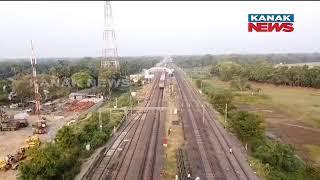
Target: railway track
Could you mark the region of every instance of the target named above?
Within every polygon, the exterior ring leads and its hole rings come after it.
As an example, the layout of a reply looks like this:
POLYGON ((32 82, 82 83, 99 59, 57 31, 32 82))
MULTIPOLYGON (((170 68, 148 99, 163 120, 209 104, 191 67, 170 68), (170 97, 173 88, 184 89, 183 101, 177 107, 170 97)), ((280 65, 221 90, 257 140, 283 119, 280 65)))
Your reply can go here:
MULTIPOLYGON (((237 172, 239 179, 258 179, 244 157, 239 148, 235 144, 230 141, 230 136, 222 126, 215 119, 217 118, 210 109, 207 104, 204 104, 204 115, 206 116, 208 124, 209 124, 218 139, 220 144, 222 145, 225 150, 224 152, 228 155, 228 160, 232 165, 233 170, 237 172), (233 150, 232 154, 228 153, 226 153, 230 147, 231 149, 232 147, 233 150)), ((197 102, 201 102, 200 96, 201 96, 198 91, 191 87, 192 86, 188 83, 189 86, 192 91, 193 94, 197 97, 199 101, 197 102)), ((200 106, 200 104, 197 105, 200 106)))
MULTIPOLYGON (((127 147, 127 151, 124 155, 120 160, 120 164, 114 172, 112 179, 128 179, 132 180, 139 179, 159 179, 160 171, 161 164, 159 160, 163 158, 157 154, 162 154, 159 150, 162 145, 159 136, 161 136, 162 123, 160 112, 156 111, 150 111, 146 117, 146 121, 141 128, 139 134, 135 134, 132 140, 132 144, 127 147)), ((154 106, 161 106, 162 102, 163 90, 156 89, 154 101, 154 106)))
POLYGON ((201 101, 200 97, 186 80, 181 75, 181 73, 177 73, 176 76, 184 111, 185 109, 184 117, 188 122, 188 128, 194 133, 186 132, 189 133, 188 139, 189 151, 191 155, 195 159, 201 159, 201 163, 193 161, 194 165, 195 176, 198 176, 202 179, 240 179, 238 180, 247 179, 257 179, 257 178, 242 155, 238 147, 228 140, 228 136, 226 132, 215 119, 216 119, 208 107, 201 101), (232 148, 233 153, 229 153, 229 148, 232 148))
MULTIPOLYGON (((154 174, 159 171, 160 167, 159 163, 157 163, 159 158, 156 154, 160 150, 159 141, 161 146, 160 129, 161 129, 160 116, 160 112, 156 111, 143 111, 137 113, 121 127, 114 139, 109 145, 108 147, 104 148, 92 166, 84 176, 82 179, 94 180, 99 179, 103 180, 112 179, 153 179, 154 174), (142 157, 143 161, 138 164, 136 157, 142 157), (142 142, 146 143, 143 145, 140 143, 142 142), (139 173, 136 173, 138 169, 139 173)), ((159 82, 159 78, 156 78, 154 82, 151 90, 144 104, 145 107, 150 106, 162 106, 162 102, 163 90, 160 90, 158 86, 159 82)))

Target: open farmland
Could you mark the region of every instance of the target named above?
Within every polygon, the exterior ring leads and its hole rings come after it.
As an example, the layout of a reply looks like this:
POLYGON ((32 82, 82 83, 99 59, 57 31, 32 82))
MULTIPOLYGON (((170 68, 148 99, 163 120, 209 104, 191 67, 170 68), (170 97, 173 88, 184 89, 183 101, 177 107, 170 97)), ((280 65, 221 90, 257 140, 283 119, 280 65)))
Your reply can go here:
MULTIPOLYGON (((302 125, 320 128, 320 104, 319 106, 320 98, 320 90, 311 88, 290 87, 286 86, 278 86, 267 84, 251 83, 254 87, 263 89, 257 96, 251 96, 249 92, 248 94, 243 93, 235 97, 237 104, 249 104, 254 105, 258 107, 262 107, 274 109, 291 118, 298 123, 302 125)), ((211 83, 215 86, 224 87, 229 87, 229 83, 224 82, 217 79, 216 77, 211 80, 206 80, 203 82, 211 83)), ((237 93, 240 94, 240 92, 237 93)))

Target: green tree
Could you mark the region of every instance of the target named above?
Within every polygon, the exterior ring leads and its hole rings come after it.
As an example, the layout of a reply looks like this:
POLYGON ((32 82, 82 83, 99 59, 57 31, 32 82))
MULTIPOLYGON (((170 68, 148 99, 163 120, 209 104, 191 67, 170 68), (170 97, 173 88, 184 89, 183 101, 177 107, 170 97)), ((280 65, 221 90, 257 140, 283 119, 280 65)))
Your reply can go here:
POLYGON ((11 83, 9 81, 0 79, 0 105, 3 104, 5 104, 9 102, 8 95, 11 90, 11 83))
POLYGON ((72 128, 68 126, 66 126, 58 131, 57 136, 55 138, 56 143, 63 148, 70 148, 76 146, 78 142, 77 136, 72 128))
POLYGON ((110 70, 110 69, 108 70, 100 69, 100 72, 99 81, 104 84, 101 85, 101 91, 102 91, 104 95, 109 96, 111 96, 112 92, 112 86, 111 81, 115 72, 115 71, 110 70))
POLYGON ((216 89, 218 90, 209 91, 209 101, 214 107, 217 111, 223 114, 225 113, 225 108, 227 103, 228 109, 228 111, 230 111, 235 108, 233 104, 232 103, 233 95, 231 91, 224 89, 216 89))
POLYGON ((230 87, 235 90, 246 91, 246 90, 250 90, 251 88, 250 83, 249 85, 248 79, 240 77, 241 76, 235 76, 237 77, 233 77, 233 79, 230 83, 230 87))
POLYGON ((218 76, 219 74, 219 70, 217 65, 211 65, 210 70, 209 71, 212 76, 218 76))
POLYGON ((65 174, 72 173, 69 171, 74 171, 73 166, 79 162, 77 158, 77 153, 67 150, 69 149, 64 149, 54 144, 48 143, 45 147, 41 148, 33 149, 27 155, 32 158, 26 161, 22 162, 19 168, 20 178, 28 180, 34 179, 35 180, 42 180, 44 179, 53 180, 72 179, 65 174))
POLYGON ((87 71, 81 71, 76 73, 71 76, 72 81, 78 88, 82 89, 86 88, 91 87, 93 78, 91 76, 89 72, 87 71))
POLYGON ((14 80, 12 84, 13 90, 16 94, 17 98, 22 102, 26 100, 31 98, 34 95, 32 82, 31 80, 31 76, 23 76, 15 80, 14 80))
POLYGON ((264 137, 265 129, 264 124, 263 126, 263 121, 262 117, 255 114, 244 111, 236 111, 231 114, 229 119, 228 120, 228 125, 231 129, 237 136, 242 142, 249 143, 256 142, 256 141, 261 139, 264 137))
MULTIPOLYGON (((60 87, 58 83, 57 85, 58 78, 54 76, 46 74, 40 74, 37 76, 37 80, 39 87, 39 92, 43 101, 46 98, 55 97, 57 98, 66 95, 69 91, 69 89, 65 87, 60 87), (45 91, 47 91, 50 93, 45 93, 45 91)), ((16 92, 18 99, 22 102, 27 100, 34 99, 34 86, 31 75, 27 75, 23 76, 19 76, 16 80, 13 80, 12 84, 12 88, 14 92, 16 92)))
POLYGON ((279 169, 285 172, 295 172, 302 168, 302 164, 300 160, 295 156, 294 150, 292 146, 279 143, 280 142, 272 142, 270 141, 263 145, 258 146, 253 153, 254 157, 259 158, 263 163, 267 163, 274 167, 275 169, 279 169))
POLYGON ((232 79, 235 76, 240 75, 241 70, 241 66, 235 62, 227 61, 219 64, 218 63, 219 78, 224 81, 228 81, 232 79))
POLYGON ((71 73, 70 66, 67 61, 59 60, 58 59, 58 63, 50 68, 49 71, 49 73, 59 78, 60 81, 64 79, 62 78, 66 78, 71 76, 71 73))

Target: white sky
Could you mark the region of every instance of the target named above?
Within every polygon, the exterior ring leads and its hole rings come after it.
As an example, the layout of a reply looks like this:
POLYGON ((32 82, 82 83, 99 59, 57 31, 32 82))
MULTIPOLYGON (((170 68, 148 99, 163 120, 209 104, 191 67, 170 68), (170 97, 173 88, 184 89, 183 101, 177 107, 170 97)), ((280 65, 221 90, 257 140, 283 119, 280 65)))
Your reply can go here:
MULTIPOLYGON (((253 53, 320 52, 320 2, 277 2, 273 1, 263 2, 181 2, 158 1, 150 2, 132 2, 119 1, 110 3, 112 4, 119 55, 126 56, 178 54, 196 54, 253 53), (295 13, 294 33, 289 33, 251 33, 247 32, 247 17, 249 13, 295 13)), ((30 57, 30 39, 34 40, 37 57, 62 57, 101 56, 103 45, 102 35, 103 29, 103 1, 92 2, 19 2, 0 2, 0 58, 30 57)))

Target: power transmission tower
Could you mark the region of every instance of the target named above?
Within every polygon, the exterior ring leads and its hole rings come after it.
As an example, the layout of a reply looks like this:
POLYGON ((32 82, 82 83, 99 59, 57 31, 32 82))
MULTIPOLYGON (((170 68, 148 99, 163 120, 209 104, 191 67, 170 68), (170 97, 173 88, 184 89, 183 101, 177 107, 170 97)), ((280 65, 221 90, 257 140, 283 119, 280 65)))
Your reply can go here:
POLYGON ((112 12, 110 1, 106 1, 105 3, 104 10, 104 26, 103 39, 105 43, 105 47, 103 50, 103 54, 101 62, 101 68, 104 69, 112 69, 118 71, 120 68, 120 66, 118 58, 118 52, 116 42, 115 33, 113 25, 113 21, 112 12))

